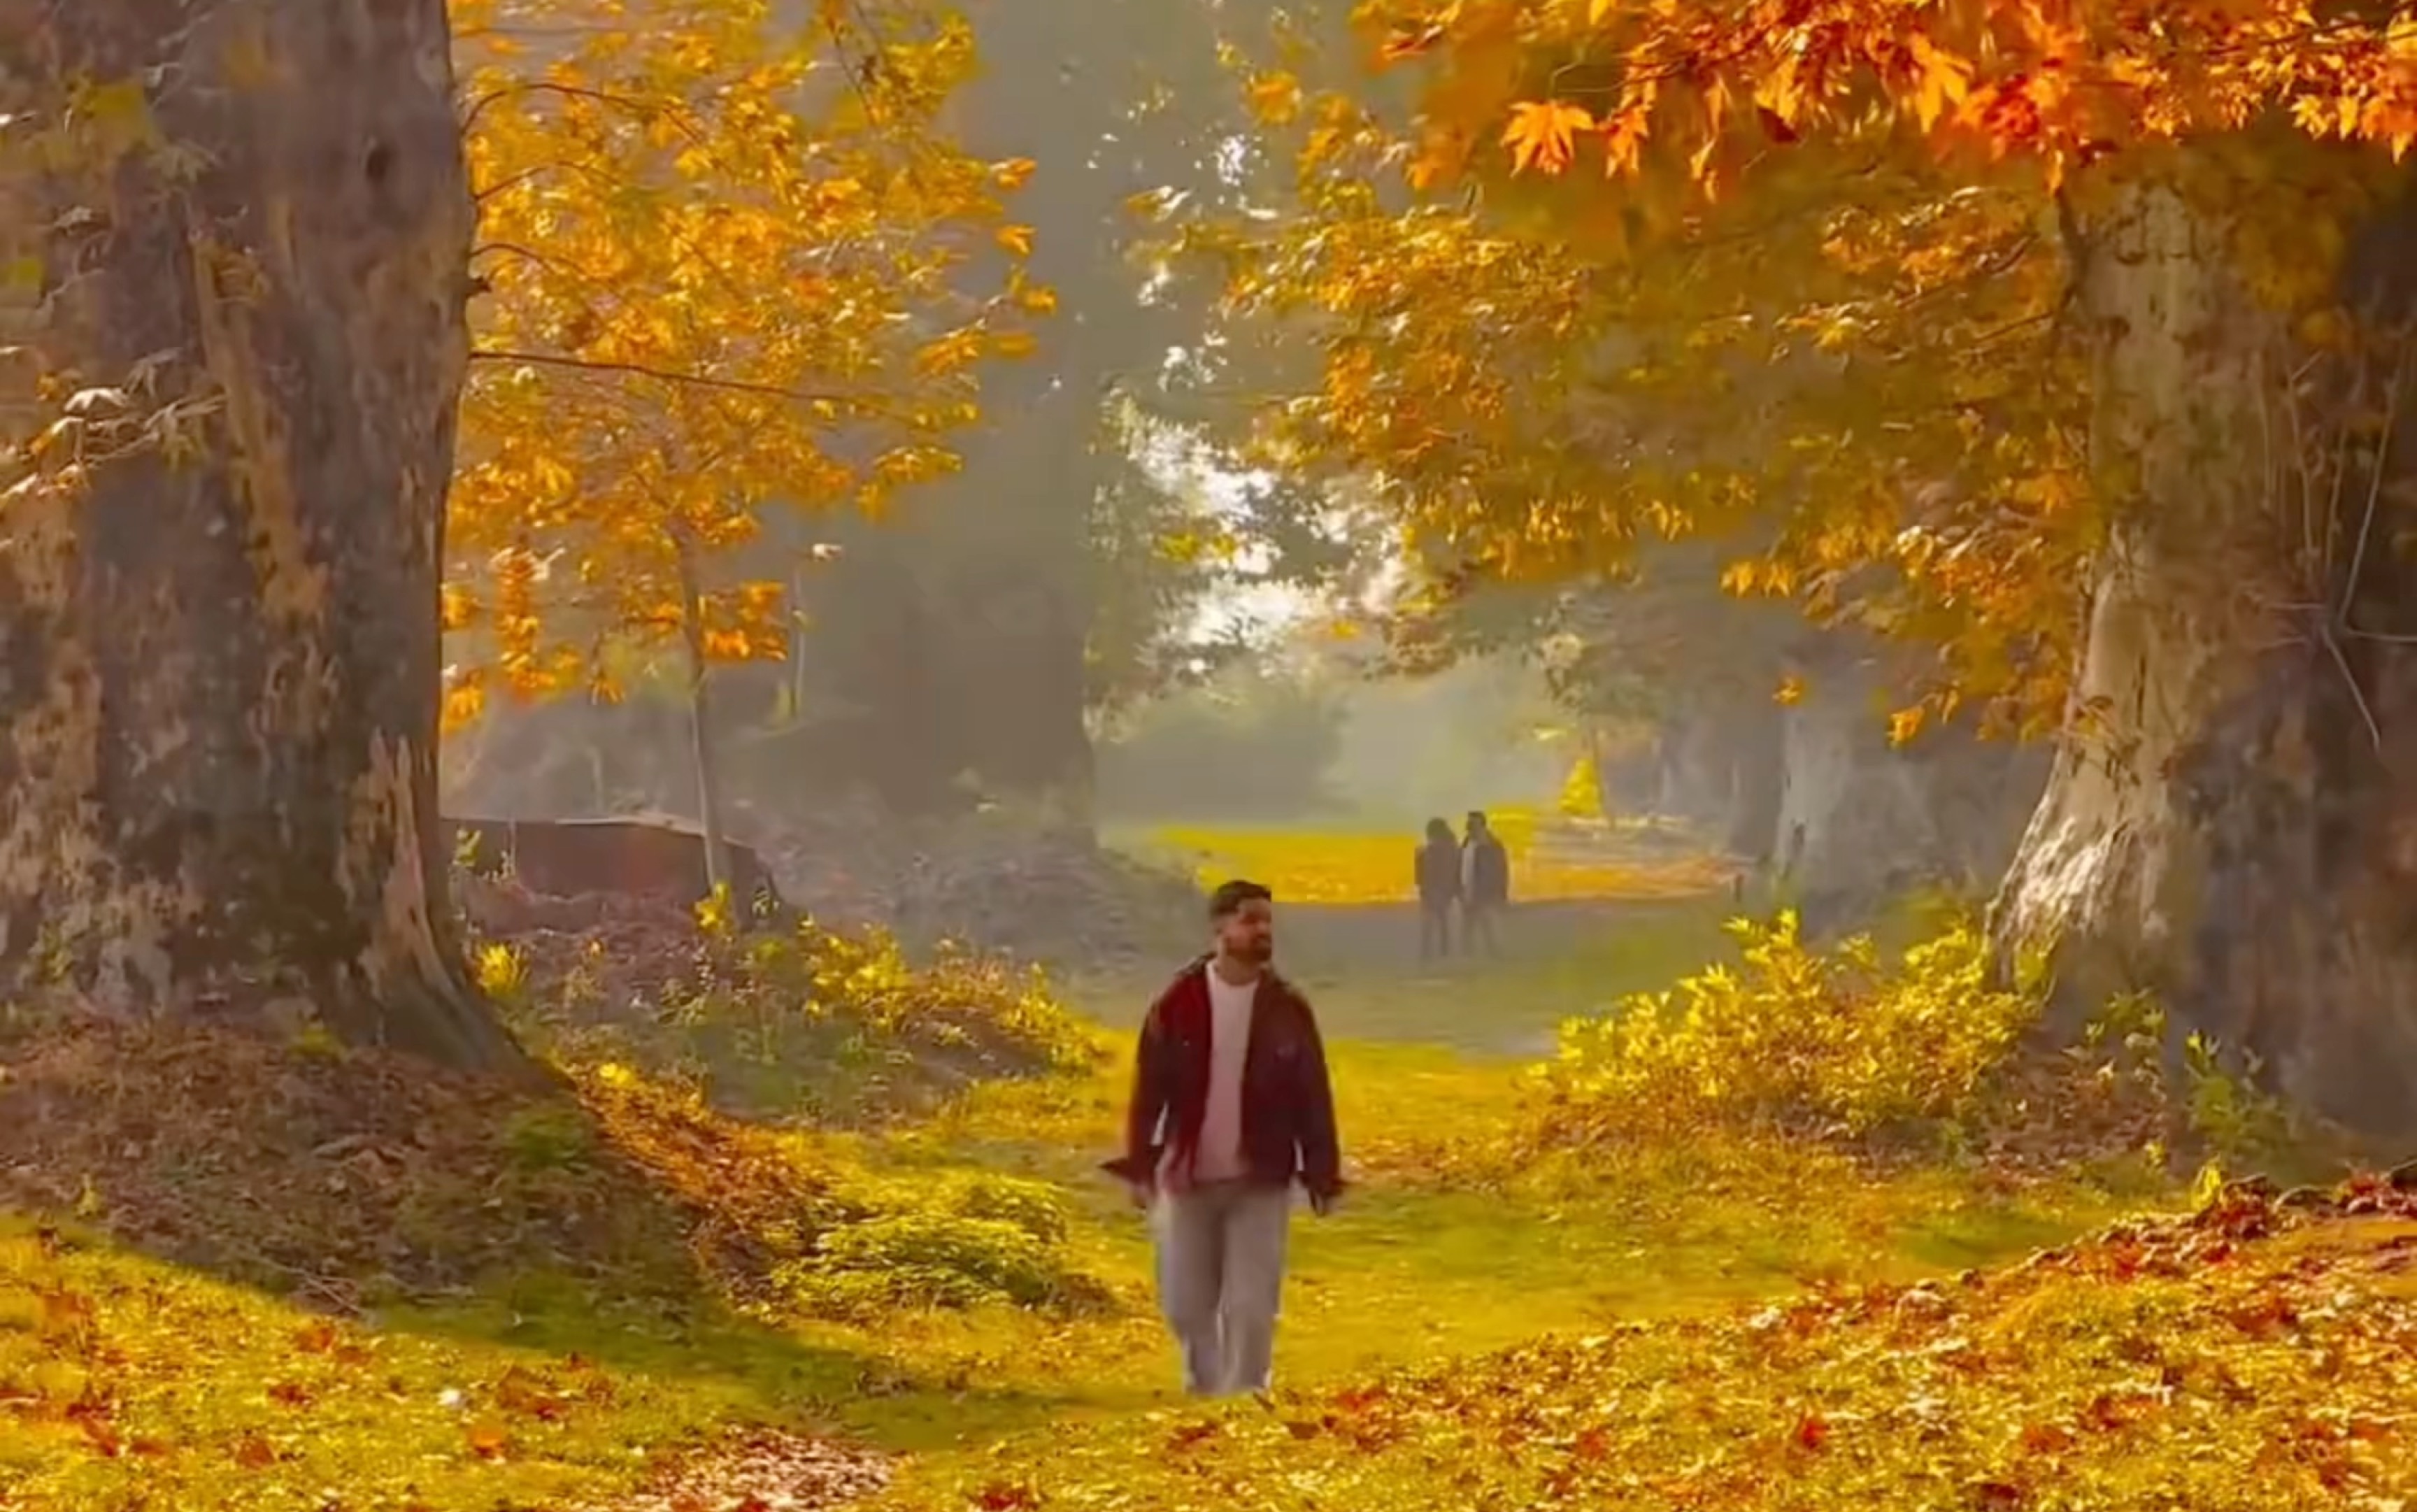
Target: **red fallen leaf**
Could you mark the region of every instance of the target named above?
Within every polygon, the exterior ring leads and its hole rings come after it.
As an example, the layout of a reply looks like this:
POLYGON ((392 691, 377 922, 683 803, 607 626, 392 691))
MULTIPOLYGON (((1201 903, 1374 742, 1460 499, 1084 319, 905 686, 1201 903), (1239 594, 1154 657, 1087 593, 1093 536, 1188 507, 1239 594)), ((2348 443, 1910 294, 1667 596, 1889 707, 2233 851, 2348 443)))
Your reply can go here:
POLYGON ((2070 1447, 2075 1441, 2072 1433, 2060 1426, 2041 1423, 2032 1423, 2025 1425, 2021 1434, 2021 1443, 2026 1451, 2033 1453, 2056 1453, 2070 1447))
POLYGON ((1191 1448, 1217 1436, 1220 1430, 1214 1422, 1196 1422, 1177 1428, 1169 1437, 1169 1450, 1182 1450, 1191 1448))
POLYGON ((70 1412, 70 1415, 96 1451, 104 1458, 117 1459, 123 1451, 123 1439, 99 1413, 85 1413, 70 1412))
POLYGON ((985 1512, 1014 1512, 1036 1507, 1040 1504, 1038 1496, 1029 1487, 995 1482, 983 1488, 974 1495, 975 1504, 985 1512))
POLYGON ((97 1320, 96 1306, 91 1297, 64 1289, 42 1292, 38 1299, 38 1330, 45 1337, 74 1336, 90 1330, 97 1320))
POLYGON ((270 1400, 285 1407, 298 1410, 310 1405, 311 1397, 307 1390, 297 1382, 281 1382, 268 1388, 267 1395, 270 1400))
POLYGON ((1607 1457, 1610 1444, 1609 1435, 1604 1428, 1598 1426, 1589 1428, 1580 1434, 1573 1445, 1573 1455, 1582 1462, 1597 1462, 1607 1457))
POLYGON ((1292 1419, 1285 1422, 1286 1429, 1295 1440, 1304 1441, 1315 1439, 1322 1431, 1321 1425, 1314 1421, 1300 1419, 1292 1419))
POLYGON ((472 1452, 481 1459, 493 1460, 502 1459, 509 1445, 509 1433, 500 1424, 483 1421, 471 1425, 466 1430, 467 1441, 472 1452))
POLYGON ((339 1332, 333 1323, 327 1320, 314 1320, 297 1330, 294 1341, 296 1351, 307 1353, 326 1353, 331 1352, 339 1340, 339 1332))
POLYGON ((256 1433, 248 1433, 236 1443, 233 1458, 241 1468, 257 1471, 266 1469, 276 1464, 278 1457, 274 1448, 266 1438, 256 1433))
POLYGON ((760 1495, 750 1493, 731 1512, 771 1512, 770 1504, 760 1495))
POLYGON ((1766 106, 1757 105, 1756 110, 1759 122, 1765 132, 1773 140, 1783 145, 1793 145, 1801 140, 1801 132, 1783 117, 1766 106))
POLYGON ((1808 1413, 1801 1418, 1794 1430, 1793 1439, 1798 1445, 1808 1451, 1817 1451, 1822 1448, 1831 1436, 1832 1427, 1828 1420, 1817 1413, 1808 1413))
POLYGON ((494 1390, 496 1402, 505 1412, 535 1417, 541 1421, 553 1421, 561 1415, 562 1400, 539 1375, 514 1365, 497 1381, 494 1390))
POLYGON ((2009 1512, 2025 1504, 2029 1495, 2023 1488, 2005 1481, 1984 1480, 1973 1487, 1975 1504, 1988 1512, 2009 1512))
POLYGON ((173 1452, 170 1446, 162 1440, 149 1437, 138 1437, 128 1445, 129 1452, 141 1458, 165 1458, 173 1452))

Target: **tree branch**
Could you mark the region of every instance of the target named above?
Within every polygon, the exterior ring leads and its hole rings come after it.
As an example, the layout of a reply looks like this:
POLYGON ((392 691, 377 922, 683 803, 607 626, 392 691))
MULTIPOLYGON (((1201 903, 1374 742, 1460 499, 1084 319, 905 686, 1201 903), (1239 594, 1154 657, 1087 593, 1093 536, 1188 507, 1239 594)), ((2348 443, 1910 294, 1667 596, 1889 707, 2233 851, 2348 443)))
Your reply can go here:
POLYGON ((662 102, 550 81, 524 81, 497 88, 468 102, 462 115, 461 128, 465 137, 486 108, 505 99, 533 93, 546 93, 570 99, 584 99, 643 117, 669 115, 681 132, 701 146, 703 141, 691 122, 679 118, 679 113, 662 102))
POLYGON ((802 404, 828 404, 863 409, 880 409, 886 402, 862 395, 816 392, 736 379, 722 378, 628 362, 588 360, 556 355, 512 350, 475 349, 469 354, 473 361, 514 363, 601 374, 641 377, 674 385, 781 399, 802 404))

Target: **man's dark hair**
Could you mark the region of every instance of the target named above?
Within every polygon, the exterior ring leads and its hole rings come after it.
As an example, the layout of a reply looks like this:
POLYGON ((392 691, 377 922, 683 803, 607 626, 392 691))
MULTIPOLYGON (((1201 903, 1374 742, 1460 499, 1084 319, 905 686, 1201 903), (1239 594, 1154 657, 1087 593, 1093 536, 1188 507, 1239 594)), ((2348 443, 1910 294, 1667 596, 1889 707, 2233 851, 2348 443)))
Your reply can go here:
POLYGON ((1237 878, 1223 883, 1209 895, 1208 913, 1212 921, 1223 921, 1239 913, 1246 904, 1254 901, 1272 902, 1272 893, 1267 886, 1254 881, 1237 878))

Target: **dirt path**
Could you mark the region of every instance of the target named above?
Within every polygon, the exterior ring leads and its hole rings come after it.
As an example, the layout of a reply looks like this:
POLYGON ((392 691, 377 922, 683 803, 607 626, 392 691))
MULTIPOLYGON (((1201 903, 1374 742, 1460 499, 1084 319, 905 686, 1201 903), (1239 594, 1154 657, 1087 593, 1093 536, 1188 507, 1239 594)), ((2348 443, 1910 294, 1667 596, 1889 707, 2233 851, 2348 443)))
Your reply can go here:
MULTIPOLYGON (((1287 970, 1307 981, 1341 973, 1375 971, 1391 976, 1487 967, 1487 962, 1424 963, 1419 957, 1419 910, 1409 904, 1347 905, 1293 904, 1281 910, 1281 940, 1287 970)), ((1620 931, 1661 926, 1675 910, 1672 905, 1601 900, 1554 901, 1522 904, 1507 910, 1497 924, 1502 949, 1500 962, 1509 966, 1583 955, 1600 948, 1605 938, 1620 931)))
MULTIPOLYGON (((1731 909, 1724 896, 1676 901, 1583 900, 1516 905, 1501 922, 1499 955, 1421 960, 1417 911, 1411 904, 1295 904, 1279 907, 1278 958, 1281 969, 1309 992, 1328 1037, 1402 1046, 1444 1047, 1482 1059, 1533 1059, 1551 1052, 1558 1025, 1571 1016, 1609 1005, 1629 993, 1665 988, 1677 978, 1725 955, 1730 945, 1719 926, 1731 909)), ((1146 964, 1068 983, 1073 1000, 1112 1027, 1132 1026, 1176 961, 1146 964)))

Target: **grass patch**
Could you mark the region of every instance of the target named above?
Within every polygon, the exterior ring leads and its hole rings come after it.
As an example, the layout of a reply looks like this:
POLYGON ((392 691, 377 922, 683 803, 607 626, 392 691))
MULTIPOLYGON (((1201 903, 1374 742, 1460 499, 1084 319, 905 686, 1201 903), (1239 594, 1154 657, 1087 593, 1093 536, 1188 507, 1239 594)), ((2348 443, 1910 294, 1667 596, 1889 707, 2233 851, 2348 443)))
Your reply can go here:
POLYGON ((637 1483, 648 1453, 678 1444, 701 1421, 760 1411, 765 1404, 735 1381, 657 1380, 563 1354, 335 1321, 254 1290, 14 1220, 0 1222, 0 1494, 13 1507, 103 1512, 137 1507, 237 1508, 565 1506, 637 1483))
MULTIPOLYGON (((1206 888, 1238 876, 1264 882, 1283 903, 1370 905, 1416 902, 1412 859, 1420 838, 1414 827, 1399 831, 1342 828, 1315 831, 1272 827, 1170 825, 1136 830, 1120 838, 1134 852, 1186 866, 1206 888)), ((1511 896, 1519 901, 1609 900, 1651 901, 1696 896, 1726 889, 1731 872, 1726 864, 1696 852, 1647 845, 1616 830, 1590 843, 1548 844, 1533 822, 1506 813, 1495 826, 1511 861, 1511 896)))

